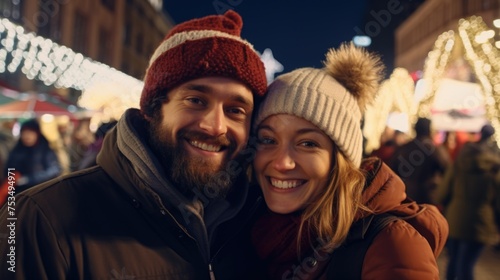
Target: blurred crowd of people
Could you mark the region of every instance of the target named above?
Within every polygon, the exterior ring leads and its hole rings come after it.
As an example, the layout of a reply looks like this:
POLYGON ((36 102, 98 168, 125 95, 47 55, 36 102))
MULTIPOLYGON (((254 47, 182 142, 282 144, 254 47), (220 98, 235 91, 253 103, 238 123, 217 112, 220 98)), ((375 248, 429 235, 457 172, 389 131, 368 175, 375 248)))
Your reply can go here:
POLYGON ((15 175, 15 192, 18 193, 36 185, 61 175, 93 166, 97 155, 101 147, 104 136, 115 125, 116 121, 102 123, 94 133, 90 129, 89 120, 85 119, 76 123, 74 129, 66 127, 58 127, 58 135, 55 141, 49 141, 42 127, 43 123, 37 119, 30 119, 22 121, 3 121, 0 131, 0 167, 2 171, 0 178, 1 185, 0 190, 0 207, 4 203, 7 196, 8 184, 8 171, 12 171, 15 175), (16 134, 16 126, 20 127, 16 134))
POLYGON ((445 216, 449 224, 449 237, 447 243, 447 251, 449 259, 446 272, 446 279, 473 279, 475 265, 485 246, 495 246, 496 250, 500 249, 500 150, 494 138, 495 130, 491 124, 485 124, 478 133, 473 133, 452 131, 438 132, 432 130, 432 123, 430 119, 419 118, 414 126, 415 136, 412 140, 408 134, 387 128, 381 140, 381 144, 379 149, 373 151, 369 156, 376 156, 381 158, 405 183, 408 196, 419 203, 432 204, 437 206, 445 216))

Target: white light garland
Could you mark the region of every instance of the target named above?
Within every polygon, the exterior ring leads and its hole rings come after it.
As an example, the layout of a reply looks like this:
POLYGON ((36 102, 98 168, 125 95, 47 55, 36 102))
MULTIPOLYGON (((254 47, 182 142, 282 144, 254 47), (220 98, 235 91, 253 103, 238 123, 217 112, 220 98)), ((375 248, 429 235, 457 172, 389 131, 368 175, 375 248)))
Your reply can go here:
POLYGON ((460 20, 458 29, 460 37, 462 40, 465 50, 465 56, 472 68, 481 86, 486 105, 486 115, 497 132, 494 137, 499 145, 500 143, 500 105, 500 51, 494 47, 491 36, 487 36, 487 40, 476 40, 478 34, 488 34, 490 31, 484 22, 481 17, 472 16, 471 18, 460 20))
POLYGON ((414 125, 419 117, 430 118, 431 112, 431 108, 436 92, 439 87, 441 78, 442 78, 452 50, 455 43, 455 34, 452 30, 442 33, 436 40, 433 50, 430 51, 425 61, 423 73, 423 79, 430 85, 424 89, 425 91, 421 100, 418 105, 417 114, 410 117, 410 122, 414 125))
MULTIPOLYGON (((26 33, 23 27, 15 24, 4 18, 0 20, 0 72, 8 71, 12 73, 18 71, 21 67, 21 72, 25 74, 28 79, 37 79, 42 81, 45 85, 49 86, 53 85, 57 88, 71 88, 84 91, 89 88, 92 88, 99 84, 108 83, 120 85, 126 88, 133 88, 142 87, 142 82, 105 64, 93 60, 73 51, 68 47, 59 45, 48 39, 38 36, 33 33, 26 33)), ((127 91, 122 93, 126 95, 127 91)))
POLYGON ((33 33, 26 33, 23 27, 15 24, 4 18, 0 22, 0 73, 7 71, 13 73, 19 70, 29 79, 38 79, 48 86, 53 86, 57 88, 73 88, 83 92, 78 103, 83 107, 94 110, 113 112, 108 118, 119 118, 126 108, 139 106, 140 93, 143 86, 143 82, 102 63, 87 58, 65 46, 59 45, 49 39, 37 36, 33 33))
MULTIPOLYGON (((416 109, 416 104, 413 100, 414 86, 414 82, 407 70, 403 68, 396 68, 393 72, 388 80, 383 81, 373 103, 368 106, 365 112, 364 119, 363 133, 366 139, 365 152, 369 153, 374 150, 380 147, 380 139, 385 129, 389 115, 394 112, 403 113, 409 116, 415 115, 416 109)), ((410 122, 406 125, 410 128, 410 122)))

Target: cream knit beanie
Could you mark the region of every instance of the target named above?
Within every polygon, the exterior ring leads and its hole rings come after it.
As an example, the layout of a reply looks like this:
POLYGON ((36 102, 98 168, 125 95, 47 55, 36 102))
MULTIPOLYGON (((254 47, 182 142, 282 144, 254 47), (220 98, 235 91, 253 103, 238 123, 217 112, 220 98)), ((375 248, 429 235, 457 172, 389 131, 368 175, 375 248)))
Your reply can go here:
POLYGON ((363 139, 361 127, 361 120, 366 104, 373 100, 377 91, 382 75, 383 67, 378 56, 370 54, 363 49, 357 48, 351 44, 342 44, 338 50, 332 49, 326 54, 325 68, 320 69, 308 68, 301 68, 280 76, 269 86, 267 94, 258 111, 254 124, 255 128, 269 116, 279 114, 290 114, 300 117, 313 123, 330 137, 346 157, 359 167, 361 162, 363 146, 363 139))

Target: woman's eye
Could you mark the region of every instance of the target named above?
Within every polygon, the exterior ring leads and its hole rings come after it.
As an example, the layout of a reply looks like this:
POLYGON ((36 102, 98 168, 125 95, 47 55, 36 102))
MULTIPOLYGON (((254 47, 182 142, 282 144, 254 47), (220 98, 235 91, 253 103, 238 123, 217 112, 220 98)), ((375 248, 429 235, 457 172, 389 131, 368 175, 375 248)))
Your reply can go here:
POLYGON ((258 139, 258 144, 268 145, 269 144, 273 144, 274 142, 275 141, 271 138, 267 137, 263 137, 258 139))
POLYGON ((318 146, 315 142, 311 141, 304 141, 300 143, 301 146, 308 147, 318 147, 318 146))

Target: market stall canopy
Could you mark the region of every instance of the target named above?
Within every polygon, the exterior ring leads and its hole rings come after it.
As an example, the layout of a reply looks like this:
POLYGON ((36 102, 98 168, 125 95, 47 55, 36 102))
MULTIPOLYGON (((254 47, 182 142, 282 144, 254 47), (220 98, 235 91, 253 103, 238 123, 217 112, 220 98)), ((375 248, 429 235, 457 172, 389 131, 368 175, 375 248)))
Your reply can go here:
POLYGON ((4 95, 1 92, 0 95, 0 105, 9 103, 15 101, 15 99, 4 95))
POLYGON ((16 100, 16 97, 18 97, 20 93, 18 91, 8 88, 4 86, 0 83, 0 105, 6 104, 12 102, 16 100))
POLYGON ((49 114, 59 116, 63 115, 75 119, 78 112, 83 110, 74 105, 64 103, 46 94, 32 93, 21 93, 18 97, 7 103, 0 106, 0 118, 30 118, 39 117, 45 114, 49 114))

